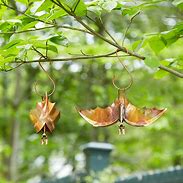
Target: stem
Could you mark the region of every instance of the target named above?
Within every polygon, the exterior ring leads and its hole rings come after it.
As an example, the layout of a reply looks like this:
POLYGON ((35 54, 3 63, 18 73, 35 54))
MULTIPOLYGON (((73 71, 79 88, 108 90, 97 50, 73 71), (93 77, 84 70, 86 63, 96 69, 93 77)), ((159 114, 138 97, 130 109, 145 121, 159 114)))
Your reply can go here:
MULTIPOLYGON (((81 60, 93 59, 97 58, 101 58, 106 57, 106 58, 117 57, 114 54, 117 52, 115 51, 107 54, 96 55, 82 56, 75 57, 61 58, 54 59, 46 58, 40 60, 40 59, 28 61, 12 61, 11 63, 23 64, 27 64, 39 62, 59 62, 66 61, 81 60)), ((119 55, 119 57, 125 57, 130 55, 119 55)), ((119 52, 118 49, 117 51, 119 52)))
POLYGON ((126 29, 124 35, 122 42, 122 47, 124 44, 124 42, 129 29, 135 17, 141 13, 139 12, 138 12, 133 16, 132 17, 130 20, 129 24, 126 29))
MULTIPOLYGON (((91 34, 101 39, 105 42, 117 48, 117 52, 121 51, 125 53, 127 53, 127 55, 120 55, 120 57, 127 56, 133 56, 142 60, 146 58, 132 51, 127 49, 126 47, 122 46, 119 45, 112 36, 107 30, 105 30, 112 40, 110 40, 105 37, 91 28, 86 23, 82 21, 81 17, 78 17, 70 8, 70 10, 65 7, 60 1, 56 0, 51 0, 52 2, 61 8, 67 13, 71 16, 75 18, 77 22, 79 22, 82 26, 86 28, 86 30, 84 29, 77 28, 63 25, 57 26, 53 23, 49 22, 46 22, 35 17, 27 14, 23 12, 19 11, 17 12, 38 21, 51 25, 52 26, 35 29, 31 29, 22 31, 8 32, 0 32, 0 34, 15 34, 27 32, 42 30, 44 29, 57 27, 74 30, 86 33, 91 34)), ((19 60, 21 61, 14 61, 10 63, 14 63, 18 64, 17 66, 11 69, 7 70, 1 69, 3 71, 10 71, 24 64, 26 64, 38 62, 52 62, 65 61, 76 60, 81 59, 79 60, 90 59, 106 57, 115 57, 117 56, 112 55, 116 53, 116 51, 111 53, 99 55, 87 55, 75 57, 68 58, 50 59, 46 58, 39 60, 25 61, 19 60)), ((179 72, 164 66, 160 65, 159 69, 166 71, 178 77, 183 78, 183 74, 179 72)), ((125 33, 125 36, 133 20, 139 13, 139 11, 136 15, 131 18, 130 23, 125 33)), ((5 1, 2 1, 3 5, 7 7, 16 11, 15 8, 12 7, 5 3, 5 1)), ((124 36, 123 43, 125 38, 124 36)))
POLYGON ((169 68, 162 65, 160 65, 159 68, 160 69, 168 72, 178 77, 183 78, 183 73, 181 73, 172 69, 169 68))
POLYGON ((75 18, 77 22, 78 22, 86 28, 90 33, 106 42, 115 47, 121 51, 126 53, 131 56, 134 56, 140 59, 144 60, 145 58, 144 56, 138 55, 138 54, 131 51, 124 47, 122 47, 118 44, 117 44, 114 42, 106 38, 91 28, 81 20, 82 19, 73 13, 75 12, 70 11, 64 7, 62 3, 59 1, 55 2, 54 0, 50 0, 61 8, 71 16, 75 18))
POLYGON ((1 5, 6 6, 6 7, 15 11, 19 14, 22 14, 37 21, 43 22, 43 23, 51 25, 55 25, 53 23, 44 21, 40 19, 25 13, 26 12, 22 12, 18 10, 13 7, 9 6, 4 0, 2 0, 2 4, 0 4, 1 5))
MULTIPOLYGON (((108 39, 103 36, 94 30, 81 20, 81 18, 77 16, 74 12, 70 11, 66 8, 64 6, 60 1, 56 0, 57 1, 51 0, 51 1, 61 8, 71 16, 75 18, 77 22, 78 22, 86 28, 90 33, 106 42, 115 47, 120 51, 127 53, 129 56, 133 56, 142 60, 146 59, 145 58, 145 57, 133 52, 129 50, 125 47, 124 46, 120 46, 119 44, 108 39)), ((159 66, 159 68, 168 72, 172 74, 173 74, 178 77, 183 78, 183 74, 178 72, 179 71, 176 71, 172 69, 168 68, 164 66, 159 66)), ((139 12, 131 18, 131 23, 135 17, 139 14, 139 12)), ((128 31, 129 27, 127 30, 128 31)))
POLYGON ((91 34, 89 31, 82 29, 74 27, 67 26, 61 25, 59 26, 53 25, 51 26, 39 28, 30 29, 26 30, 19 31, 5 32, 0 32, 0 36, 2 34, 18 34, 27 32, 31 32, 38 31, 46 29, 54 28, 58 27, 56 28, 62 28, 67 29, 74 30, 86 33, 91 34))
POLYGON ((111 39, 118 45, 117 41, 114 39, 114 38, 108 31, 105 27, 105 26, 101 18, 99 18, 99 20, 104 30, 111 39))

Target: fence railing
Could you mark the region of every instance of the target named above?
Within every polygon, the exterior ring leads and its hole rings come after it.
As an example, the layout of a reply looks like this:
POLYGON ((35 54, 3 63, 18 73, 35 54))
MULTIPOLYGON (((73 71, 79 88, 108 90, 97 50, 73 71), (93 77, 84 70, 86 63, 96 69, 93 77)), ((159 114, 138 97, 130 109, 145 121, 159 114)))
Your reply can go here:
POLYGON ((182 168, 179 166, 175 167, 173 167, 163 171, 157 170, 153 172, 148 172, 135 175, 127 177, 128 178, 123 178, 116 181, 115 183, 183 183, 183 168, 182 168))
MULTIPOLYGON (((109 158, 110 160, 110 154, 113 148, 112 144, 95 142, 90 142, 90 143, 84 145, 82 148, 86 158, 85 167, 85 173, 74 174, 64 177, 65 178, 55 179, 51 178, 51 180, 42 180, 41 183, 88 183, 82 178, 89 174, 91 170, 92 171, 96 172, 101 171, 107 167, 110 163, 109 158)), ((162 170, 150 171, 130 176, 126 178, 115 178, 118 179, 114 182, 117 183, 183 183, 183 167, 177 166, 178 167, 174 167, 164 170, 162 170)))

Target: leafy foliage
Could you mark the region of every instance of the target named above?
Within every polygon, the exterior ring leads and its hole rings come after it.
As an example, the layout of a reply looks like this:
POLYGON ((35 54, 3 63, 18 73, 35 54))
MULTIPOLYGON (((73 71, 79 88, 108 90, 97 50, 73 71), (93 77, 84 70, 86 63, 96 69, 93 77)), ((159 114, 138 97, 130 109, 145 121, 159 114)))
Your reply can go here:
POLYGON ((174 77, 167 72, 159 69, 160 65, 179 71, 183 71, 183 54, 182 50, 183 40, 183 29, 182 14, 183 4, 182 0, 166 1, 160 0, 136 1, 104 0, 82 1, 60 0, 66 9, 75 14, 77 19, 81 20, 98 33, 110 40, 109 32, 120 45, 125 35, 124 45, 127 49, 146 57, 145 62, 137 57, 121 57, 129 69, 134 79, 134 83, 127 93, 128 98, 136 105, 140 107, 146 106, 151 107, 156 106, 160 108, 167 107, 168 113, 153 125, 146 128, 138 128, 128 127, 126 136, 118 136, 116 127, 94 129, 83 120, 76 112, 75 106, 84 107, 106 106, 117 97, 117 92, 111 83, 114 73, 119 80, 119 85, 123 86, 128 83, 129 77, 125 70, 120 65, 115 57, 93 58, 84 61, 79 58, 77 62, 73 59, 63 62, 55 62, 55 59, 98 55, 115 51, 116 48, 95 36, 87 33, 83 26, 66 12, 51 1, 44 0, 40 1, 21 0, 9 2, 0 0, 0 71, 6 71, 12 69, 22 62, 29 62, 10 72, 0 72, 0 99, 1 103, 0 118, 0 162, 4 165, 0 167, 0 180, 4 182, 15 181, 20 183, 36 177, 40 179, 44 177, 60 176, 57 171, 62 172, 66 168, 66 164, 79 171, 82 163, 78 159, 81 153, 80 146, 89 141, 106 141, 116 145, 113 153, 111 170, 112 178, 133 172, 166 167, 173 165, 182 165, 182 148, 183 142, 180 140, 182 136, 182 116, 183 110, 182 97, 183 85, 181 79, 174 77), (44 93, 52 87, 48 81, 47 77, 34 62, 41 57, 40 53, 46 57, 51 64, 44 64, 53 77, 56 83, 56 91, 50 101, 57 101, 57 106, 61 111, 61 118, 57 125, 54 133, 46 147, 40 146, 40 134, 35 134, 28 116, 29 110, 33 108, 40 99, 33 90, 35 80, 40 81, 40 91, 44 93), (52 162, 55 157, 60 166, 57 170, 53 168, 52 162), (140 10, 140 14, 134 18, 128 31, 125 33, 130 21, 140 10), (13 155, 17 156, 13 163, 13 155), (100 24, 102 19, 104 27, 100 24))

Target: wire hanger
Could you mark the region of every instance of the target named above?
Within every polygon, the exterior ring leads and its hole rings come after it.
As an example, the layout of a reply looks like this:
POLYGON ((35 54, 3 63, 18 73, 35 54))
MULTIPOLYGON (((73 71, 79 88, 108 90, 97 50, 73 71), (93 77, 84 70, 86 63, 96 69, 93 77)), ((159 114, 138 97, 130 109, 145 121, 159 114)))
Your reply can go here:
POLYGON ((130 78, 129 84, 125 87, 121 87, 117 86, 117 83, 116 85, 115 81, 116 80, 115 75, 112 80, 113 85, 118 91, 118 96, 119 98, 122 93, 124 96, 125 91, 127 90, 132 86, 133 82, 133 78, 131 74, 124 63, 121 61, 118 55, 117 51, 116 50, 116 55, 118 59, 118 60, 123 67, 126 71, 128 74, 130 78))
MULTIPOLYGON (((49 97, 55 92, 55 86, 56 88, 55 83, 54 81, 49 74, 42 65, 40 61, 39 64, 39 65, 41 68, 46 74, 50 80, 53 86, 53 88, 51 92, 46 95, 49 97)), ((42 97, 45 96, 43 95, 39 92, 37 88, 38 82, 37 80, 35 83, 35 84, 34 88, 36 93, 37 94, 42 97)))

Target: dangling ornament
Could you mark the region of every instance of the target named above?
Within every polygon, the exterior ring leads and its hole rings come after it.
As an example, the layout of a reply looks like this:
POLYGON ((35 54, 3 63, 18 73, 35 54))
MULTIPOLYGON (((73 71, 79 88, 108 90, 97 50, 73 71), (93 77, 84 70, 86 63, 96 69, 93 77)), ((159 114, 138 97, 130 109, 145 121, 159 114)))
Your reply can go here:
POLYGON ((115 80, 113 77, 113 83, 114 87, 118 89, 118 97, 111 106, 105 107, 107 108, 102 108, 98 107, 94 109, 90 109, 78 110, 79 114, 89 123, 95 127, 104 127, 112 125, 118 122, 120 123, 118 127, 119 129, 119 134, 125 134, 125 129, 124 122, 125 122, 130 125, 138 127, 148 126, 149 125, 158 119, 167 109, 148 108, 144 107, 145 108, 139 108, 131 104, 127 99, 125 95, 125 91, 130 88, 133 82, 133 79, 130 73, 127 69, 125 65, 119 60, 120 62, 123 66, 130 76, 131 80, 130 84, 125 88, 120 88, 115 84, 115 80))
MULTIPOLYGON (((50 102, 49 100, 49 96, 50 96, 54 93, 55 89, 55 84, 53 80, 47 72, 43 67, 39 61, 39 64, 42 69, 47 75, 51 81, 53 85, 53 91, 49 94, 46 93, 44 97, 42 97, 42 101, 37 103, 36 108, 30 111, 30 118, 35 128, 37 133, 43 132, 42 133, 41 144, 48 144, 48 139, 47 132, 52 133, 55 128, 55 125, 59 118, 60 118, 60 114, 59 110, 55 107, 55 103, 50 102)), ((41 96, 42 96, 38 91, 36 88, 37 84, 36 82, 35 89, 36 93, 41 96)))
POLYGON ((33 123, 37 133, 42 132, 43 132, 41 140, 41 144, 47 144, 48 142, 48 138, 46 132, 48 132, 53 133, 51 132, 55 129, 55 125, 58 120, 60 117, 60 113, 56 107, 55 108, 55 103, 53 103, 49 101, 47 93, 46 94, 44 98, 43 96, 43 100, 40 102, 38 102, 36 108, 30 111, 30 118, 32 122, 33 123))
POLYGON ((95 127, 103 127, 112 125, 117 122, 119 121, 120 122, 119 127, 119 134, 125 134, 125 130, 124 123, 125 122, 130 125, 138 127, 148 126, 149 125, 158 119, 167 109, 147 108, 139 108, 131 104, 124 95, 121 94, 114 102, 112 105, 105 108, 102 108, 98 107, 94 109, 84 110, 80 110, 78 111, 79 113, 84 119, 95 127))

